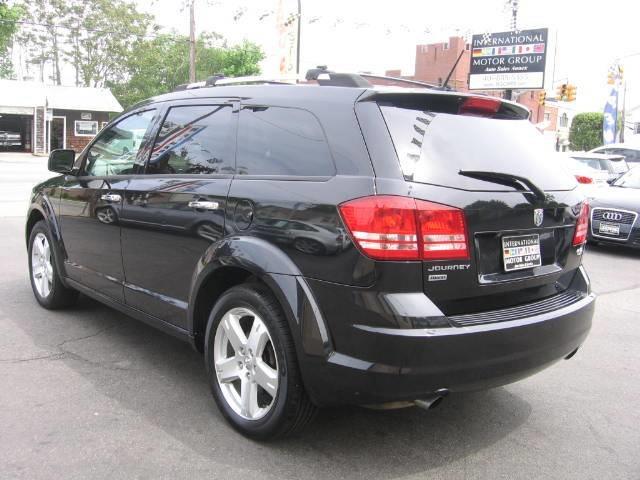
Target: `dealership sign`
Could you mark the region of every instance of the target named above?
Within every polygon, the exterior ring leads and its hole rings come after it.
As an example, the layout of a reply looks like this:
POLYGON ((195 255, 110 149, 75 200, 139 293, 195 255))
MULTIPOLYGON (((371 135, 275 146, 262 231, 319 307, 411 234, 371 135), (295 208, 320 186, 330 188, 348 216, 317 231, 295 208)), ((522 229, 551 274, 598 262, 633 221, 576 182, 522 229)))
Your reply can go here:
POLYGON ((548 32, 547 28, 511 32, 487 33, 472 36, 469 88, 473 90, 514 89, 541 89, 544 85, 544 80, 548 32))

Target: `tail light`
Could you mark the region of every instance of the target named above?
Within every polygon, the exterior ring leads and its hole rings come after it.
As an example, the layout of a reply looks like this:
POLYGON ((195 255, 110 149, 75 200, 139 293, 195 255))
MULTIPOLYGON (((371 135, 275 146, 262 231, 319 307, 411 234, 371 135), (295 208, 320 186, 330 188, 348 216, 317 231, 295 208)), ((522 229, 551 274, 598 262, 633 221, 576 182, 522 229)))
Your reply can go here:
POLYGON ((360 198, 343 203, 339 207, 343 220, 356 244, 367 256, 379 260, 427 260, 468 259, 469 255, 465 217, 463 211, 453 207, 406 197, 381 195, 360 198))
POLYGON ((496 98, 488 97, 467 97, 462 103, 459 108, 459 114, 464 115, 492 116, 496 114, 500 108, 501 104, 501 100, 496 98))
POLYGON ((588 227, 589 221, 589 213, 590 209, 587 201, 584 201, 581 206, 580 212, 577 219, 576 228, 572 242, 573 246, 578 246, 582 245, 586 242, 587 238, 588 227))
POLYGON ((581 184, 591 184, 593 183, 593 179, 590 177, 582 175, 575 175, 576 180, 581 184))

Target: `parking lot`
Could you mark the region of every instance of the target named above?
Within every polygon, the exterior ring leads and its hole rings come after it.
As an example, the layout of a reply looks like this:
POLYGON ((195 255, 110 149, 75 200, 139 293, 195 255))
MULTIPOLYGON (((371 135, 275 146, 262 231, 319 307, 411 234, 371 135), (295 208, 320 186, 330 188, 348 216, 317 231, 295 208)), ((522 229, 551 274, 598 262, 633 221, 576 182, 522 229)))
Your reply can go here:
POLYGON ((367 479, 468 478, 640 479, 640 409, 640 253, 589 246, 584 260, 598 298, 592 333, 576 356, 524 381, 485 392, 451 395, 435 410, 372 411, 354 407, 322 411, 315 422, 300 436, 264 445, 240 437, 224 422, 209 393, 201 356, 184 343, 84 297, 72 310, 51 312, 38 307, 29 286, 23 226, 29 186, 46 175, 46 159, 22 155, 0 154, 0 427, 0 478, 190 478, 367 479))

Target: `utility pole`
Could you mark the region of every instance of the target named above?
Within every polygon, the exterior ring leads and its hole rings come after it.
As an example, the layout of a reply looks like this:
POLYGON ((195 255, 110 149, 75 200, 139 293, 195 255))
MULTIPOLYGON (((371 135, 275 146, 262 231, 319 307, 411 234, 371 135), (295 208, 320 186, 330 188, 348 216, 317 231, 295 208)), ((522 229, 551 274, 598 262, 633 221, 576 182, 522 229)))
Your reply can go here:
POLYGON ((620 135, 619 139, 620 143, 624 143, 625 139, 625 130, 626 108, 626 94, 627 86, 626 79, 623 79, 624 83, 623 98, 622 113, 621 111, 622 121, 620 135))
MULTIPOLYGON (((507 0, 507 7, 511 10, 510 31, 517 31, 517 22, 518 8, 519 0, 507 0)), ((513 99, 513 89, 505 89, 505 97, 508 101, 513 99)))
POLYGON ((301 34, 301 25, 302 21, 301 12, 302 14, 301 5, 301 0, 298 0, 297 4, 298 4, 298 19, 297 32, 297 45, 296 56, 297 54, 296 63, 296 75, 300 75, 300 56, 301 34))
POLYGON ((195 65, 196 59, 195 31, 195 0, 190 0, 189 11, 190 9, 190 34, 189 65, 189 82, 193 84, 196 80, 196 69, 195 65))

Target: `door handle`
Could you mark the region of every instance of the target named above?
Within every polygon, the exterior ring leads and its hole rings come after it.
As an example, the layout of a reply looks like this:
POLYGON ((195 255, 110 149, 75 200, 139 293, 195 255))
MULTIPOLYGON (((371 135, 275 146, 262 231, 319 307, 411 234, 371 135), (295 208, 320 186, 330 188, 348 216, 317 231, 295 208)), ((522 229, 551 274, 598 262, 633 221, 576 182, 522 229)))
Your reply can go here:
POLYGON ((114 202, 120 202, 122 198, 120 194, 107 193, 109 194, 105 194, 101 195, 101 199, 105 201, 114 202))
POLYGON ((193 200, 195 201, 189 201, 188 206, 192 208, 199 210, 219 210, 219 203, 214 201, 193 200))

